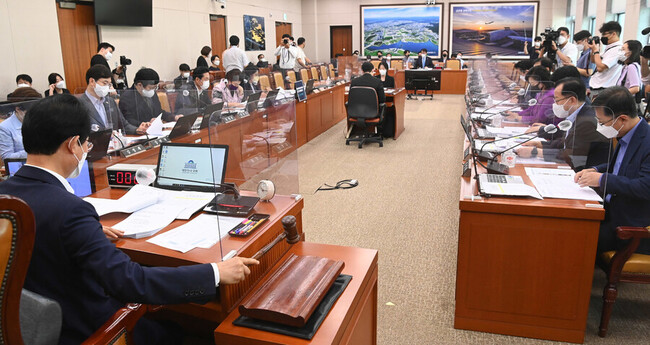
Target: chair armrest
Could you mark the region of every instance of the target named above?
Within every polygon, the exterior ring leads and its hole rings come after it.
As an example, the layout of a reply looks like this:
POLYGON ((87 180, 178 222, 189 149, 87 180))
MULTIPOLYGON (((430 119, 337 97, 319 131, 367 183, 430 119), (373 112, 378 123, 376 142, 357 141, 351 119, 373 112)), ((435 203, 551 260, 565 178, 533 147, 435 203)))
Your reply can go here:
POLYGON ((617 237, 624 240, 628 239, 637 238, 641 239, 646 238, 650 238, 650 227, 632 227, 622 226, 617 228, 617 237))
POLYGON ((59 304, 55 301, 25 289, 23 289, 21 293, 19 317, 20 317, 20 329, 24 343, 27 344, 37 345, 54 344, 58 343, 62 324, 62 312, 59 304))
POLYGON ((93 345, 106 344, 117 337, 118 337, 124 332, 131 332, 138 321, 150 308, 146 305, 134 303, 130 303, 120 309, 109 319, 90 337, 81 344, 84 345, 93 345))

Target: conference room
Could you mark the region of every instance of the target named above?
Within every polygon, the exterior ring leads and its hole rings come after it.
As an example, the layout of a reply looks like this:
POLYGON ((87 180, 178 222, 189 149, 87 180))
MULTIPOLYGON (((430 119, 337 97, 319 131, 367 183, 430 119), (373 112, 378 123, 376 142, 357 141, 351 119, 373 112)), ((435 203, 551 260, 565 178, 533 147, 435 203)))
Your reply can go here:
POLYGON ((6 344, 567 344, 647 343, 650 270, 648 146, 650 75, 650 0, 457 1, 337 0, 282 0, 260 4, 237 0, 5 0, 0 8, 1 44, 9 48, 0 77, 0 263, 4 269, 0 321, 0 339, 6 344))

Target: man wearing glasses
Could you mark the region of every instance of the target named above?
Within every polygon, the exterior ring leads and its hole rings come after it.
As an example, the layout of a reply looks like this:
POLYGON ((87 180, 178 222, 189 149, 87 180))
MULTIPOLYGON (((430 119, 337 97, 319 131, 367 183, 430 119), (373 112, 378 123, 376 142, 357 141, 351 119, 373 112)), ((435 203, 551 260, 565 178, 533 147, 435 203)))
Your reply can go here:
POLYGON ((619 58, 624 57, 624 53, 621 49, 622 43, 619 36, 622 30, 620 24, 614 21, 611 21, 603 24, 599 30, 601 34, 601 42, 604 46, 604 50, 601 54, 600 45, 593 41, 588 45, 591 51, 591 60, 596 66, 596 71, 590 79, 591 99, 595 98, 604 89, 615 85, 621 73, 623 67, 619 62, 619 58))
POLYGON ((157 92, 159 81, 159 75, 155 70, 148 68, 142 68, 136 73, 132 87, 122 93, 120 99, 119 108, 128 122, 135 126, 139 126, 143 123, 150 123, 162 113, 162 120, 166 122, 177 121, 183 114, 174 115, 167 111, 162 110, 160 101, 158 97, 157 92))

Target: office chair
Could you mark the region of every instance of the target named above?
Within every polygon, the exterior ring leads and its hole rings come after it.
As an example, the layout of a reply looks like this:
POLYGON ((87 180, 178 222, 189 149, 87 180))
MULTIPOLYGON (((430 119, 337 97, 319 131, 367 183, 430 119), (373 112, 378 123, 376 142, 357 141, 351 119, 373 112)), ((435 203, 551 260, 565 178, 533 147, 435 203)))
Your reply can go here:
POLYGON ((294 85, 296 81, 296 75, 294 71, 292 70, 288 71, 287 70, 288 84, 289 84, 288 88, 290 89, 294 89, 294 85))
POLYGON ((374 88, 361 86, 351 87, 349 91, 348 102, 345 103, 348 123, 358 126, 363 130, 363 136, 359 137, 346 139, 346 145, 353 141, 359 141, 358 148, 361 149, 364 143, 373 142, 379 143, 379 147, 383 147, 382 129, 385 106, 384 103, 379 104, 376 90, 374 88), (374 127, 378 132, 373 136, 371 131, 374 127))
POLYGON ((460 61, 456 59, 448 59, 445 64, 445 68, 447 69, 454 70, 461 70, 460 61))
POLYGON ((650 238, 650 226, 646 227, 618 227, 616 230, 618 239, 629 240, 628 244, 620 250, 601 253, 598 263, 607 275, 607 282, 604 288, 603 295, 603 305, 598 335, 605 338, 608 329, 608 325, 614 303, 618 294, 617 287, 620 282, 641 283, 646 284, 650 283, 650 255, 634 253, 640 244, 640 240, 650 238))
POLYGON ((269 77, 268 75, 260 75, 259 83, 262 90, 263 91, 269 91, 273 89, 270 82, 269 77))
POLYGON ((279 87, 285 88, 285 85, 283 77, 281 72, 274 72, 273 75, 276 90, 279 87))
POLYGON ((309 81, 309 74, 307 69, 303 68, 304 69, 300 69, 301 80, 302 79, 305 83, 308 79, 309 81))
POLYGON ((317 81, 320 80, 320 79, 317 68, 316 67, 312 67, 310 68, 312 79, 313 79, 317 81))
POLYGON ((158 91, 157 94, 161 105, 161 109, 168 112, 171 112, 171 110, 169 102, 166 91, 158 91))
MULTIPOLYGON (((0 269, 3 273, 3 284, 0 289, 0 297, 2 302, 0 306, 0 344, 20 345, 25 344, 35 345, 58 344, 62 323, 62 312, 59 304, 55 301, 27 290, 22 289, 32 255, 35 235, 35 221, 31 210, 25 202, 18 198, 6 195, 0 195, 0 253, 0 269)), ((117 344, 131 344, 130 333, 137 321, 150 307, 137 304, 130 304, 120 310, 99 329, 84 345, 117 344)))
POLYGON ((327 80, 328 76, 327 72, 327 68, 323 65, 322 66, 321 64, 320 69, 321 80, 327 80))
POLYGON ((336 79, 335 68, 334 70, 334 65, 330 63, 328 66, 329 71, 329 75, 331 79, 336 79))

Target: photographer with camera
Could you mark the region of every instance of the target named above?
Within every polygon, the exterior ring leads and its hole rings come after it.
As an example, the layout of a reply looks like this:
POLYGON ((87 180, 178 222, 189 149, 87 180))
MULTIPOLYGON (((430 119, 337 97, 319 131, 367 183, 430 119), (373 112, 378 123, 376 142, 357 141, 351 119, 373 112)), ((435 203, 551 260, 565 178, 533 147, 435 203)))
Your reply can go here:
MULTIPOLYGON (((111 83, 114 89, 126 89, 128 86, 126 78, 126 66, 131 64, 133 62, 125 56, 120 56, 120 61, 116 68, 112 70, 112 74, 111 83)), ((108 62, 112 57, 113 52, 115 51, 115 47, 109 43, 103 42, 98 45, 97 54, 92 57, 90 63, 91 67, 98 64, 104 66, 108 69, 111 70, 110 66, 108 62)))
POLYGON ((591 53, 591 60, 596 66, 596 71, 591 77, 590 82, 591 96, 593 100, 600 92, 609 87, 615 86, 623 68, 619 61, 624 55, 620 39, 621 25, 613 20, 602 25, 599 30, 602 38, 596 36, 588 42, 591 53), (600 41, 606 47, 601 55, 600 51, 600 41))
POLYGON ((595 64, 591 60, 591 51, 588 43, 591 38, 591 33, 586 30, 582 30, 574 35, 573 39, 580 54, 575 66, 578 70, 581 76, 581 79, 586 86, 588 86, 590 78, 595 68, 595 64))
POLYGON ((578 50, 575 44, 570 42, 570 38, 569 29, 565 27, 560 27, 553 36, 557 36, 557 39, 551 41, 542 48, 542 52, 544 53, 553 60, 552 55, 555 55, 556 68, 566 65, 574 65, 578 59, 578 50), (547 51, 547 45, 551 49, 547 51))
POLYGON ((288 70, 293 70, 296 66, 297 59, 299 58, 299 52, 297 48, 291 44, 290 34, 283 34, 281 44, 277 47, 274 54, 280 57, 279 66, 282 72, 285 77, 288 70))

